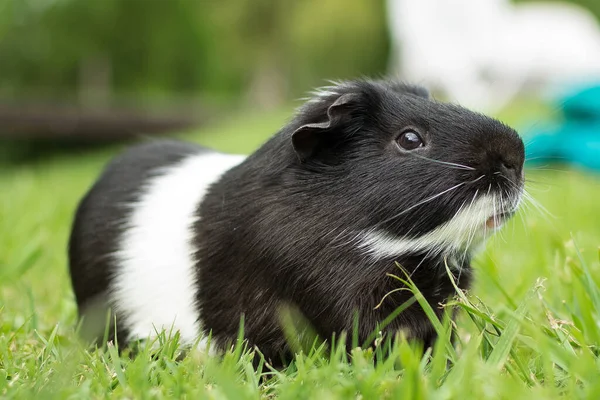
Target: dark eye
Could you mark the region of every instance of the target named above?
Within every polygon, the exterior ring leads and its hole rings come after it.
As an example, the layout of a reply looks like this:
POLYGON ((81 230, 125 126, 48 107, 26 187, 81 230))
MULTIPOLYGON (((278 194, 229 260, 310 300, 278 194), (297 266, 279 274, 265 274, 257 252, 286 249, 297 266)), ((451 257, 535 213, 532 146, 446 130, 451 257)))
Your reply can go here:
POLYGON ((397 142, 400 147, 406 150, 413 150, 420 147, 425 146, 419 134, 414 131, 410 130, 403 133, 397 138, 397 142))

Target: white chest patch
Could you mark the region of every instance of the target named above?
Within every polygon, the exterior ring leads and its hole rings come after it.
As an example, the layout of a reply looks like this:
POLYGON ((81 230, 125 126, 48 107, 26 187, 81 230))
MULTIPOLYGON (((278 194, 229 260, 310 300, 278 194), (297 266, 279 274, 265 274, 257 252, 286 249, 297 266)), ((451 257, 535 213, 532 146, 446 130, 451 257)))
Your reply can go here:
POLYGON ((493 230, 486 228, 486 220, 496 213, 495 199, 490 196, 484 196, 473 202, 469 207, 462 209, 450 220, 431 231, 419 237, 413 238, 405 238, 397 237, 378 229, 365 232, 359 235, 359 242, 358 247, 362 249, 368 254, 377 259, 402 255, 409 253, 426 251, 433 255, 448 252, 459 252, 482 244, 486 238, 492 235, 493 230))
POLYGON ((217 154, 194 155, 173 166, 163 169, 147 182, 144 193, 138 202, 131 205, 133 212, 125 223, 127 227, 123 235, 121 248, 116 252, 117 272, 110 294, 117 311, 122 315, 130 332, 129 339, 153 337, 162 330, 180 332, 182 342, 188 344, 197 339, 202 329, 195 301, 197 290, 194 255, 192 226, 196 221, 196 211, 210 184, 216 181, 224 172, 243 161, 244 156, 217 154))

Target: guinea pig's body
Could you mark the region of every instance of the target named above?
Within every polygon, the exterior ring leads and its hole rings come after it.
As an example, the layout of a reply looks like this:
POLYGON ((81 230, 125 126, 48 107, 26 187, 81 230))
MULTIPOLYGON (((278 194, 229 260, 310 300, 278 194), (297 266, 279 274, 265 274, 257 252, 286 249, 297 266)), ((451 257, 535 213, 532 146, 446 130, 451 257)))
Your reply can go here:
MULTIPOLYGON (((192 144, 164 141, 156 141, 135 147, 113 161, 81 204, 77 213, 70 245, 71 274, 81 314, 85 316, 88 305, 93 308, 95 322, 105 323, 106 315, 102 314, 112 307, 119 316, 118 328, 120 340, 149 337, 156 330, 175 328, 185 343, 193 342, 200 333, 199 311, 196 306, 198 274, 195 259, 196 254, 194 224, 201 203, 210 185, 228 169, 242 161, 244 157, 211 152, 192 144)), ((93 335, 104 332, 88 332, 93 335)))
MULTIPOLYGON (((460 287, 467 288, 471 280, 470 260, 474 249, 517 208, 522 188, 523 143, 513 130, 496 121, 454 106, 432 101, 422 89, 385 82, 349 82, 332 87, 306 104, 288 125, 249 157, 222 154, 190 144, 162 141, 139 145, 114 160, 79 205, 69 247, 71 275, 84 328, 95 337, 102 337, 107 309, 114 312, 119 343, 154 336, 163 329, 179 331, 184 344, 211 335, 211 343, 221 348, 236 339, 243 314, 245 337, 271 360, 290 352, 281 326, 280 309, 292 306, 324 339, 343 332, 352 334, 357 321, 359 343, 363 342, 383 320, 412 296, 390 274, 399 275, 399 263, 435 309, 454 292, 444 264, 448 263, 460 287)), ((430 345, 435 333, 420 305, 414 304, 394 318, 384 330, 393 332, 401 329, 430 345)))

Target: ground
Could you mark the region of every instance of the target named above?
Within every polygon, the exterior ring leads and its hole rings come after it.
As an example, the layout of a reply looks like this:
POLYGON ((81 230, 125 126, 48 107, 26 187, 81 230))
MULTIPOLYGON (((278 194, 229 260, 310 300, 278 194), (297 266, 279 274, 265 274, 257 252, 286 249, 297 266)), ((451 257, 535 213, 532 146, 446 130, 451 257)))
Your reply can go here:
MULTIPOLYGON (((541 206, 525 206, 476 260, 476 281, 472 292, 454 299, 463 310, 456 327, 462 341, 455 350, 449 343, 448 324, 441 320, 437 325, 442 337, 432 354, 423 354, 419 347, 400 340, 386 350, 356 349, 350 359, 343 351, 302 353, 286 371, 272 371, 267 364, 254 369, 241 345, 218 361, 196 351, 179 361, 176 338, 164 338, 157 353, 144 348, 138 357, 119 356, 114 346, 97 350, 85 348, 76 337, 76 308, 67 273, 66 244, 74 206, 105 162, 125 144, 97 148, 65 146, 39 151, 24 144, 0 143, 0 300, 0 397, 7 398, 80 398, 117 396, 121 398, 257 398, 262 397, 301 398, 491 398, 600 398, 600 362, 597 349, 600 342, 600 176, 550 166, 527 170, 529 192, 541 206)), ((287 109, 266 115, 245 114, 180 137, 228 151, 246 153, 255 148, 290 116, 287 109)), ((521 123, 522 104, 500 115, 509 122, 521 123)))

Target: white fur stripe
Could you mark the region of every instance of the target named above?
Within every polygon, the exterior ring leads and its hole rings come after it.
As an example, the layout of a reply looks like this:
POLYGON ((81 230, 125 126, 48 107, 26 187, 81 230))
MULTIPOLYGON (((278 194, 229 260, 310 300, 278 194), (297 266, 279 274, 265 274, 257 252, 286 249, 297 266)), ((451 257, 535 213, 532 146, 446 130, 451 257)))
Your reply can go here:
POLYGON ((493 232, 486 231, 485 220, 495 214, 494 199, 490 196, 483 196, 477 200, 469 207, 462 209, 450 220, 431 231, 419 237, 413 238, 398 238, 380 230, 375 230, 362 233, 359 237, 359 247, 375 258, 391 257, 416 252, 429 251, 433 254, 439 254, 443 252, 461 251, 481 245, 486 236, 490 236, 493 232))
POLYGON ((196 218, 196 209, 206 193, 208 186, 215 181, 226 171, 242 161, 245 157, 213 153, 191 156, 177 165, 164 169, 147 183, 145 193, 137 203, 131 205, 133 211, 126 223, 121 248, 116 252, 117 272, 111 292, 111 299, 120 314, 124 316, 126 325, 130 332, 130 339, 153 337, 157 331, 174 329, 180 332, 182 342, 188 344, 194 341, 201 332, 201 324, 195 304, 197 285, 195 278, 192 239, 192 226, 196 218))

